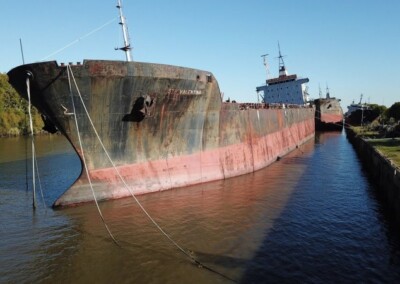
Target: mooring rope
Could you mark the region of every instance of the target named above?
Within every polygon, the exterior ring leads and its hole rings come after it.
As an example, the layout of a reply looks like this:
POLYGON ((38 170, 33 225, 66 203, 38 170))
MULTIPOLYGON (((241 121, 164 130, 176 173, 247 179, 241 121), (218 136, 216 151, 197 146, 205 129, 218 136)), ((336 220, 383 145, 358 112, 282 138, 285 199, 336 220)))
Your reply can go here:
POLYGON ((166 237, 179 249, 188 256, 191 257, 188 252, 187 252, 180 246, 163 230, 142 205, 131 190, 130 188, 120 173, 118 169, 115 164, 111 158, 102 141, 95 127, 88 111, 82 97, 71 68, 72 67, 68 66, 78 94, 81 101, 83 107, 90 123, 99 142, 107 157, 113 168, 116 172, 118 176, 131 195, 134 199, 135 201, 144 213, 150 220, 164 235, 166 237))
POLYGON ((30 83, 30 74, 27 75, 26 82, 28 101, 28 109, 29 119, 30 125, 31 137, 32 165, 32 178, 33 194, 33 198, 32 205, 35 210, 36 208, 36 191, 35 170, 35 153, 34 134, 33 123, 31 109, 31 104, 30 83))
MULTIPOLYGON (((45 203, 43 191, 41 182, 39 169, 37 159, 35 159, 36 172, 37 174, 38 179, 39 187, 41 194, 43 205, 46 210, 46 203, 45 203)), ((35 155, 36 157, 36 154, 35 155)))
MULTIPOLYGON (((78 86, 75 79, 74 75, 70 66, 68 65, 67 67, 70 73, 81 102, 86 114, 88 119, 97 138, 109 161, 120 179, 129 192, 130 194, 142 211, 162 234, 177 248, 193 262, 200 267, 204 268, 220 276, 233 282, 237 282, 237 281, 223 274, 204 264, 199 261, 189 252, 182 248, 177 242, 173 240, 171 236, 167 233, 161 227, 152 217, 143 206, 132 191, 120 173, 105 147, 96 129, 88 111, 84 102, 78 86)), ((76 117, 74 104, 74 113, 75 117, 76 117)), ((82 145, 80 146, 83 152, 82 145)), ((88 171, 87 173, 88 177, 89 175, 88 171)), ((85 160, 84 163, 86 165, 85 160)))
MULTIPOLYGON (((29 189, 28 180, 28 139, 25 139, 25 181, 26 191, 30 190, 29 189)), ((26 110, 25 112, 25 127, 27 127, 28 121, 28 116, 26 110)))
MULTIPOLYGON (((80 133, 76 112, 75 106, 72 89, 71 83, 70 74, 71 73, 73 77, 72 71, 69 66, 67 70, 68 75, 68 79, 70 94, 73 108, 73 112, 77 133, 79 144, 81 150, 81 154, 86 173, 90 186, 96 206, 102 221, 108 233, 114 242, 115 244, 119 246, 119 244, 111 232, 104 218, 100 208, 94 191, 89 172, 87 165, 80 133)), ((79 96, 80 94, 78 90, 79 96)))
MULTIPOLYGON (((35 178, 37 173, 38 182, 44 207, 45 209, 46 207, 40 178, 40 174, 36 156, 34 137, 33 120, 31 110, 32 106, 31 105, 30 82, 30 78, 31 74, 30 73, 26 74, 28 75, 26 81, 27 88, 28 104, 28 109, 30 126, 32 146, 31 145, 32 151, 32 173, 33 195, 33 207, 35 210, 36 206, 36 180, 35 178)), ((27 162, 26 165, 26 186, 28 189, 27 174, 27 162)), ((26 161, 27 159, 27 148, 26 150, 26 161)))

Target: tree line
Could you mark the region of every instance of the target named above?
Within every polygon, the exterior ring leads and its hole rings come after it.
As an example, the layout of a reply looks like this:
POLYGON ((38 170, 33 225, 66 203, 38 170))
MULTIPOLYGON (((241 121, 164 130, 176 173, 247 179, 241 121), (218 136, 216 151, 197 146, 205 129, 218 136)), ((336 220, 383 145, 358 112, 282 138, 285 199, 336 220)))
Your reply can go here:
POLYGON ((400 102, 395 102, 391 107, 387 108, 385 106, 374 104, 366 104, 371 110, 376 112, 377 116, 380 116, 381 121, 386 123, 390 123, 397 122, 400 120, 400 102))

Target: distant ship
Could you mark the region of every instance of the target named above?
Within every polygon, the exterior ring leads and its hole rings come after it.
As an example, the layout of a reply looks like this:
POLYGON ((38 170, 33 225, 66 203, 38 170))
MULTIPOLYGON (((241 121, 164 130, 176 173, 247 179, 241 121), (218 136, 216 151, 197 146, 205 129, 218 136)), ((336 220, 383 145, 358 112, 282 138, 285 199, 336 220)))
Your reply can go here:
POLYGON ((364 103, 362 103, 363 95, 361 93, 359 103, 355 103, 354 101, 348 106, 348 110, 345 115, 345 120, 346 124, 352 125, 355 126, 362 125, 367 122, 370 122, 375 119, 378 115, 379 114, 374 113, 368 104, 364 103))
POLYGON ((343 111, 340 104, 340 99, 334 98, 336 97, 331 97, 329 92, 329 88, 327 86, 326 91, 326 97, 322 99, 321 90, 320 91, 320 98, 314 100, 314 104, 316 109, 315 116, 315 124, 316 130, 321 131, 327 131, 334 130, 341 131, 343 128, 344 118, 343 111))
POLYGON ((353 99, 353 101, 352 104, 347 107, 348 109, 348 110, 345 115, 347 116, 345 117, 349 117, 350 115, 358 110, 368 110, 370 109, 368 105, 366 103, 362 103, 363 94, 361 94, 359 103, 355 103, 353 99))
MULTIPOLYGON (((292 99, 293 94, 303 96, 296 88, 301 87, 294 76, 283 76, 276 80, 269 80, 270 87, 258 87, 266 92, 278 86, 280 80, 286 86, 293 86, 284 93, 285 108, 280 105, 270 106, 264 103, 233 103, 223 102, 217 80, 211 72, 176 66, 131 61, 130 44, 124 31, 125 46, 121 49, 126 53, 127 61, 84 60, 82 64, 59 64, 55 61, 22 65, 8 72, 10 82, 23 98, 31 97, 31 101, 44 116, 47 128, 60 131, 71 143, 81 159, 82 171, 75 183, 55 202, 54 206, 63 206, 98 200, 114 199, 228 178, 253 172, 267 166, 315 136, 314 108, 304 106, 304 100, 292 99)), ((125 30, 121 7, 118 2, 122 26, 125 30)), ((276 95, 284 95, 275 90, 276 95)))

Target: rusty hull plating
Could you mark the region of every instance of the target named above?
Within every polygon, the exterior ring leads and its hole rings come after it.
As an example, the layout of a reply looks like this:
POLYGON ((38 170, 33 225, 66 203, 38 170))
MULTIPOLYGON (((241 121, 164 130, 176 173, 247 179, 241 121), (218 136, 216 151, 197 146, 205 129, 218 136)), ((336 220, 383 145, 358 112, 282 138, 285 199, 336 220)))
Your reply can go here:
MULTIPOLYGON (((97 200, 113 199, 130 196, 130 192, 124 186, 105 154, 80 101, 80 93, 96 129, 110 156, 133 193, 140 194, 232 177, 252 172, 267 166, 314 136, 315 129, 313 108, 300 107, 292 108, 268 108, 263 104, 222 103, 218 82, 211 73, 194 69, 166 65, 135 62, 87 60, 78 65, 70 65, 79 90, 73 84, 72 93, 84 152, 97 200)), ((32 102, 39 110, 71 143, 82 160, 75 123, 71 96, 68 80, 67 67, 53 61, 19 66, 8 72, 10 82, 22 96, 26 97, 26 73, 31 72, 31 92, 32 102)), ((74 184, 54 203, 56 207, 94 201, 84 170, 74 184)))
POLYGON ((316 109, 315 118, 315 122, 316 130, 325 131, 325 130, 342 131, 343 127, 344 117, 342 109, 340 105, 340 100, 333 98, 321 98, 314 100, 314 102, 316 109))

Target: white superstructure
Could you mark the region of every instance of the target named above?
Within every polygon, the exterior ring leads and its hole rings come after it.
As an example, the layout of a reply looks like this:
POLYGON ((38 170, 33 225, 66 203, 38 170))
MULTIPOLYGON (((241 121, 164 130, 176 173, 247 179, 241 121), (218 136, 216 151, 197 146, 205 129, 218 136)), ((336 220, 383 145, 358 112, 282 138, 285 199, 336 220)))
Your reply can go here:
MULTIPOLYGON (((307 78, 298 78, 296 74, 292 75, 288 75, 281 53, 279 47, 279 77, 266 80, 266 85, 260 86, 255 89, 262 98, 264 102, 269 104, 273 103, 286 104, 294 104, 301 105, 306 104, 309 100, 309 96, 307 92, 307 88, 305 84, 310 80, 307 78)), ((265 56, 264 61, 265 63, 265 56)))
POLYGON ((358 110, 369 110, 370 108, 367 104, 363 103, 365 104, 362 103, 363 94, 361 94, 359 103, 358 104, 354 103, 354 99, 351 105, 347 106, 348 110, 345 115, 348 117, 349 116, 354 112, 358 110))

